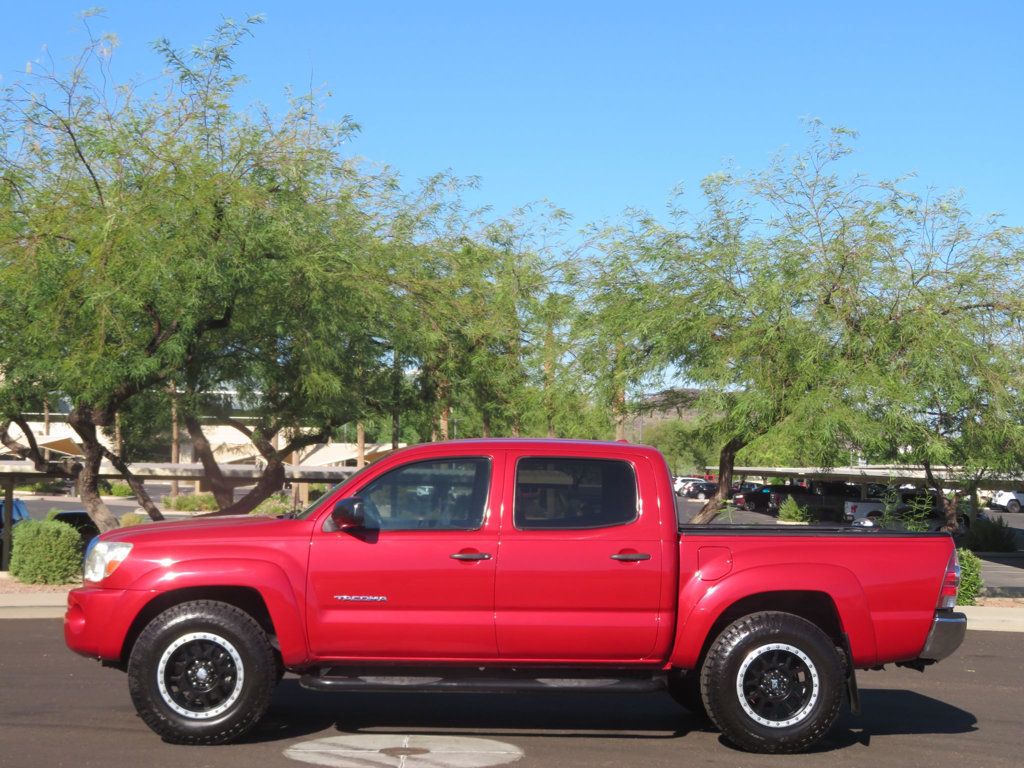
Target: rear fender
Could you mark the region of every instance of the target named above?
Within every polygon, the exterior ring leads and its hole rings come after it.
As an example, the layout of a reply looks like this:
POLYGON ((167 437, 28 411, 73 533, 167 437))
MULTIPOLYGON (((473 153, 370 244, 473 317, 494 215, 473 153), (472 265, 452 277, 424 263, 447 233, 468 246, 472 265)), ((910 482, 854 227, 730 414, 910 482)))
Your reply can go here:
POLYGON ((866 597, 859 582, 852 572, 842 567, 824 564, 781 565, 758 566, 731 574, 713 583, 703 582, 696 573, 681 587, 679 603, 680 628, 670 659, 671 667, 686 669, 695 669, 717 620, 733 605, 744 598, 765 595, 766 610, 770 610, 770 593, 795 591, 823 593, 832 599, 843 632, 848 636, 854 664, 858 667, 873 666, 877 660, 876 638, 866 597))

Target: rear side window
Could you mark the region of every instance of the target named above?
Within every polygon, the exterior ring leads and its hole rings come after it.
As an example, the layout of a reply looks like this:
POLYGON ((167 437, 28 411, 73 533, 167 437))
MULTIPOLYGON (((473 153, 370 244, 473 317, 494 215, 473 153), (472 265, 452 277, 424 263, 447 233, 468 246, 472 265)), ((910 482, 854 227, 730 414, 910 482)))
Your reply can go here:
POLYGON ((524 458, 517 463, 514 508, 514 522, 517 529, 523 530, 600 528, 625 524, 636 520, 638 515, 635 471, 629 463, 616 460, 555 458, 524 458))

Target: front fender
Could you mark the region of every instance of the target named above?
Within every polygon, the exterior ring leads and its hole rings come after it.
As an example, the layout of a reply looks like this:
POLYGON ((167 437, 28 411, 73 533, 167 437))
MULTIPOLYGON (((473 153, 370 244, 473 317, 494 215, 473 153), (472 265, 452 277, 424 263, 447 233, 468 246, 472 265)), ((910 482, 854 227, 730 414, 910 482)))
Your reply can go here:
POLYGON ((861 584, 851 571, 836 565, 802 563, 759 566, 735 572, 715 582, 703 582, 698 571, 680 588, 679 605, 680 628, 670 659, 671 666, 684 669, 695 669, 705 643, 716 622, 729 607, 744 598, 776 592, 797 591, 822 593, 830 597, 836 608, 842 629, 848 636, 855 667, 871 666, 877 663, 877 645, 869 606, 861 584))
POLYGON ((295 591, 284 570, 275 564, 264 560, 244 559, 216 559, 198 558, 176 562, 168 567, 151 570, 133 582, 127 589, 149 591, 154 599, 167 592, 193 588, 240 587, 253 589, 261 596, 268 610, 278 642, 283 661, 286 666, 300 664, 310 658, 303 617, 295 591))

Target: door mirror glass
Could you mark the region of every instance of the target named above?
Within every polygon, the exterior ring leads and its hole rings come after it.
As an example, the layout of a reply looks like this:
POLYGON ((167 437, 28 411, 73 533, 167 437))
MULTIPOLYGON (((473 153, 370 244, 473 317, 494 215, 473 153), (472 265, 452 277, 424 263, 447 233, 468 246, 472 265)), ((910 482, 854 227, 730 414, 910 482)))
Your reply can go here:
POLYGON ((345 530, 365 527, 365 520, 364 501, 358 497, 350 497, 338 501, 332 511, 332 520, 339 530, 345 530))

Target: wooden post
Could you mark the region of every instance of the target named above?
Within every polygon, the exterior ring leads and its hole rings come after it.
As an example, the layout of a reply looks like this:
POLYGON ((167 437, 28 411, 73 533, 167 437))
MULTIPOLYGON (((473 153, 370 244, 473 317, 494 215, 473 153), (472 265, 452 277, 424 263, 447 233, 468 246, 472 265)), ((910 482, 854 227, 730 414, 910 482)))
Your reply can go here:
POLYGON ((358 468, 365 466, 365 427, 363 422, 359 421, 357 424, 357 443, 356 466, 358 468))
POLYGON ((2 541, 3 547, 2 562, 0 562, 0 570, 4 571, 8 571, 12 547, 12 539, 14 494, 15 480, 14 476, 8 476, 4 482, 3 527, 3 536, 2 541))

